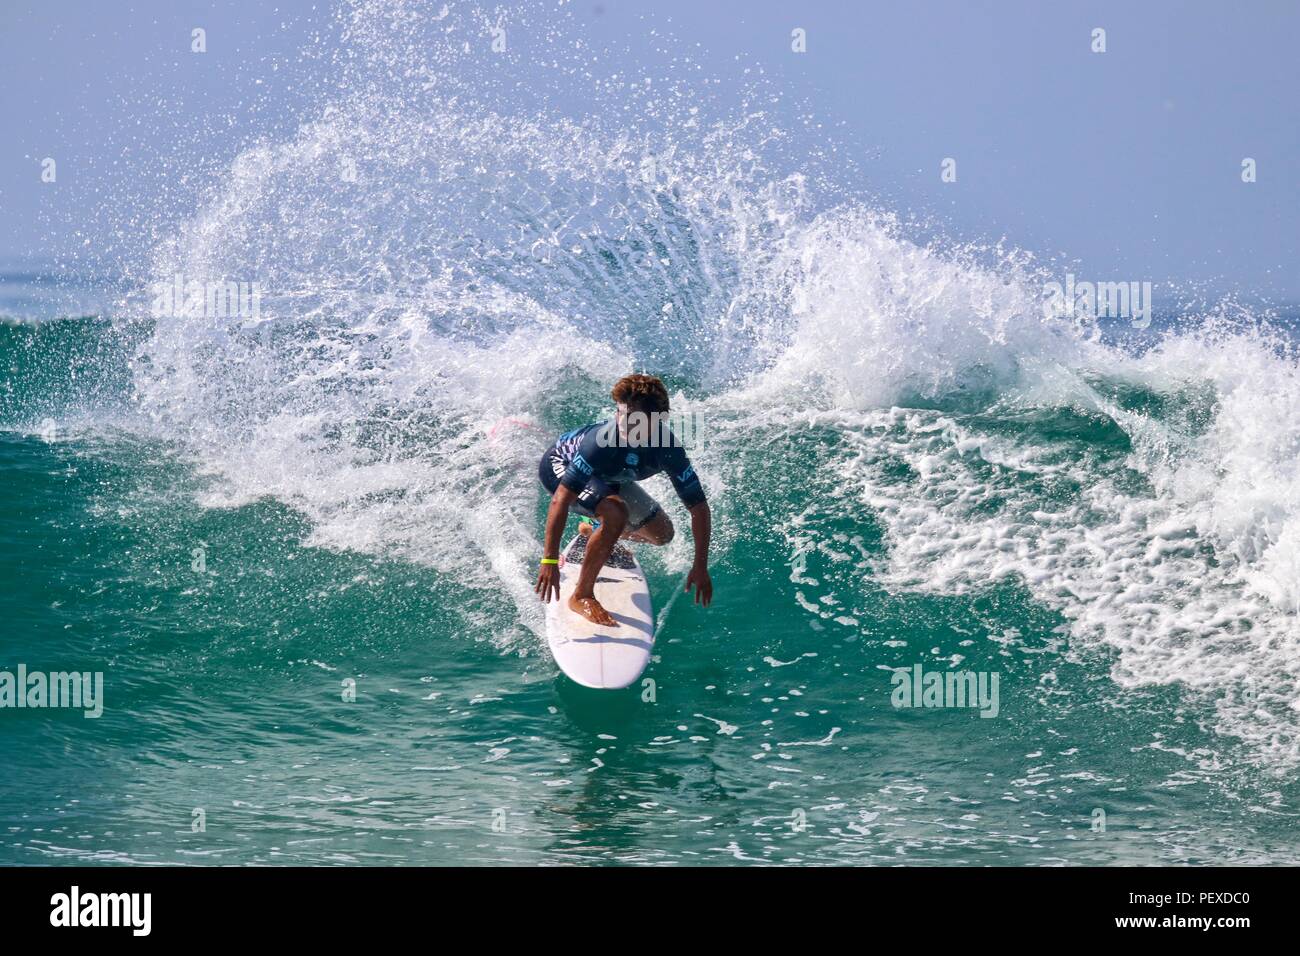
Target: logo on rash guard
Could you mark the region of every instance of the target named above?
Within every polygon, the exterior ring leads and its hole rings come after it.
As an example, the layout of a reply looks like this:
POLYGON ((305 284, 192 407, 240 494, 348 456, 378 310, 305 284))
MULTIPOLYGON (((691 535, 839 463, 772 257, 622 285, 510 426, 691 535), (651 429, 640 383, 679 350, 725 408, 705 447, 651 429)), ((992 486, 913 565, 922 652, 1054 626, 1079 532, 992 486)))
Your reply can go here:
POLYGON ((639 460, 639 455, 636 453, 628 453, 625 460, 627 465, 634 466, 638 464, 639 460))
POLYGON ((695 476, 693 466, 689 466, 679 477, 679 481, 686 482, 695 476))
POLYGON ((581 454, 576 454, 572 462, 572 465, 584 474, 589 475, 592 473, 592 468, 585 460, 581 454))

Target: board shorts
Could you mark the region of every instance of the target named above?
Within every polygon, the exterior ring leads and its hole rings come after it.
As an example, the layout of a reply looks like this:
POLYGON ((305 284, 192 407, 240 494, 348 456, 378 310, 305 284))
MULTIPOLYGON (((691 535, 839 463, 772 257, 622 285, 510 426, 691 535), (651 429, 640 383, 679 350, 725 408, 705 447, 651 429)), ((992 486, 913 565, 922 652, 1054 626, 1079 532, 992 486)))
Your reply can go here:
MULTIPOLYGON (((593 475, 578 494, 571 510, 588 517, 596 517, 595 510, 602 500, 611 495, 617 495, 625 504, 629 513, 627 531, 635 531, 646 525, 662 510, 660 504, 636 482, 610 483, 593 475)), ((539 467, 539 479, 549 493, 553 495, 560 485, 560 479, 568 468, 568 463, 554 452, 553 448, 543 455, 539 467)))

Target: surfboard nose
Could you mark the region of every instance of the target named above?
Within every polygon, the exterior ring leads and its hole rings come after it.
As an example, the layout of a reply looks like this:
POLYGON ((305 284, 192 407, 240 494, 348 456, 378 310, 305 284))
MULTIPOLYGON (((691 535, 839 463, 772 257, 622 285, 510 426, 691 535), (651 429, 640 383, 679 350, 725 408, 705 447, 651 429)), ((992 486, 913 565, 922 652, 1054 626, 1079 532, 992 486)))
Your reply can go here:
POLYGON ((561 671, 575 683, 591 689, 616 690, 627 688, 639 678, 648 664, 654 643, 652 602, 644 574, 630 549, 620 544, 603 567, 596 580, 596 597, 618 625, 612 628, 596 625, 567 606, 581 571, 581 559, 585 551, 585 539, 578 535, 564 550, 565 562, 561 565, 560 600, 548 605, 547 620, 548 647, 561 671))

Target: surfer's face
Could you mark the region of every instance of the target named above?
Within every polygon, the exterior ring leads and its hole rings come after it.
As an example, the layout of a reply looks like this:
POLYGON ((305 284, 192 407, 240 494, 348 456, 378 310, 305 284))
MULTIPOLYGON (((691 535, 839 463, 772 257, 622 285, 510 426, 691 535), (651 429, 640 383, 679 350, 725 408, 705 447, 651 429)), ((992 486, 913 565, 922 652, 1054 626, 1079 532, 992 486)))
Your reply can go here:
POLYGON ((646 426, 649 415, 642 410, 624 403, 618 403, 616 407, 615 419, 621 444, 630 445, 635 444, 628 439, 630 430, 635 432, 636 445, 642 444, 644 438, 649 432, 646 426))
POLYGON ((632 410, 627 404, 621 403, 616 405, 616 413, 615 418, 619 436, 622 442, 626 444, 628 437, 629 421, 632 410))

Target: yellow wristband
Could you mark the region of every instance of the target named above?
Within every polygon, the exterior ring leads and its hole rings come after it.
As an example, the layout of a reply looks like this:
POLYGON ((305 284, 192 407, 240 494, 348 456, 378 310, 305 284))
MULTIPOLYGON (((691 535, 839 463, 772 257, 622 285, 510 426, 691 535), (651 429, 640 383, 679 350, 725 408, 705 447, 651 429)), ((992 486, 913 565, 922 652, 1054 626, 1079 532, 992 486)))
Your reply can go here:
POLYGON ((545 557, 541 559, 541 565, 558 565, 558 558, 545 558, 545 557))

